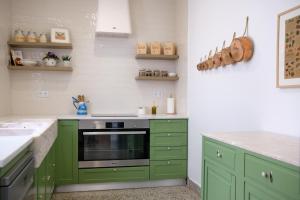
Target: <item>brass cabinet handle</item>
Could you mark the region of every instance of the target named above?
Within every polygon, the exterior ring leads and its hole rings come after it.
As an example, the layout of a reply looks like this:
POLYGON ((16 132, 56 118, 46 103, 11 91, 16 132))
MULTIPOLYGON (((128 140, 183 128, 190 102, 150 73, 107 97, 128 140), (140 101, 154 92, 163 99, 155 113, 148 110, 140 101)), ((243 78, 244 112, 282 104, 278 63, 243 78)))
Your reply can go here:
POLYGON ((217 156, 218 158, 222 158, 222 154, 221 154, 220 150, 217 150, 217 156))
POLYGON ((269 177, 267 176, 269 176, 267 172, 262 171, 261 174, 262 177, 267 178, 269 177))
POLYGON ((271 184, 273 181, 273 174, 272 170, 269 174, 271 184))
POLYGON ((270 172, 266 172, 262 171, 261 174, 262 177, 269 179, 269 180, 272 184, 273 180, 273 172, 272 171, 270 172))

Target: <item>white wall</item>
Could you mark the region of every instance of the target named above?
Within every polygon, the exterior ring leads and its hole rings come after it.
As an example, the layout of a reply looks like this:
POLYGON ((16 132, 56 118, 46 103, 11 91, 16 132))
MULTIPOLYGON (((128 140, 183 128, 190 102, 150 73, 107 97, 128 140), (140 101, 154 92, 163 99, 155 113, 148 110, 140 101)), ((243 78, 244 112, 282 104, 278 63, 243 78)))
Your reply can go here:
MULTIPOLYGON (((133 35, 126 39, 114 38, 94 38, 97 0, 84 1, 80 0, 48 0, 44 1, 36 0, 13 0, 12 19, 13 29, 20 28, 27 30, 33 30, 38 32, 47 31, 52 27, 65 27, 70 30, 74 48, 71 53, 73 58, 74 69, 73 73, 42 72, 40 78, 32 78, 32 72, 11 72, 12 104, 13 114, 71 114, 75 112, 70 97, 80 94, 85 94, 91 102, 90 107, 91 112, 107 113, 135 112, 139 106, 152 106, 153 100, 159 105, 159 112, 165 112, 166 97, 170 94, 176 92, 175 83, 169 82, 152 82, 134 81, 139 68, 166 69, 170 71, 176 71, 177 61, 147 61, 135 59, 135 45, 137 41, 176 41, 176 5, 173 0, 131 0, 131 9, 133 29, 133 35), (42 90, 49 90, 49 99, 38 98, 37 93, 42 90)), ((67 53, 69 51, 59 50, 58 55, 67 53)), ((27 58, 33 54, 26 54, 27 58)), ((41 49, 41 53, 47 51, 41 49)), ((186 80, 184 78, 178 82, 186 80)))
POLYGON ((186 0, 177 0, 176 3, 176 38, 178 49, 178 54, 180 55, 180 59, 179 59, 176 67, 177 71, 177 72, 180 76, 180 80, 176 84, 176 94, 177 112, 182 113, 186 113, 187 109, 187 70, 188 72, 187 63, 187 51, 188 25, 188 19, 187 21, 188 15, 188 1, 186 0))
POLYGON ((7 45, 7 41, 9 37, 10 31, 10 23, 11 21, 10 16, 11 8, 11 4, 10 0, 0 0, 0 53, 0 116, 6 115, 9 114, 10 110, 10 92, 9 90, 10 86, 9 77, 9 73, 7 69, 8 62, 7 45))
POLYGON ((189 177, 198 184, 201 185, 201 143, 203 132, 226 131, 257 130, 264 130, 283 133, 290 135, 300 136, 300 125, 299 120, 300 106, 299 102, 300 98, 300 89, 277 89, 275 85, 276 37, 276 30, 277 14, 299 4, 299 0, 280 0, 276 1, 270 0, 245 0, 241 1, 233 0, 222 1, 214 0, 189 0, 189 24, 188 77, 188 110, 190 118, 189 129, 190 138, 189 143, 189 177), (248 14, 250 18, 249 29, 249 35, 253 38, 255 45, 255 53, 253 59, 247 63, 240 63, 236 65, 209 71, 198 72, 196 66, 200 59, 200 57, 208 54, 209 50, 215 49, 218 44, 220 48, 224 39, 230 41, 234 31, 241 35, 243 31, 245 18, 248 14))

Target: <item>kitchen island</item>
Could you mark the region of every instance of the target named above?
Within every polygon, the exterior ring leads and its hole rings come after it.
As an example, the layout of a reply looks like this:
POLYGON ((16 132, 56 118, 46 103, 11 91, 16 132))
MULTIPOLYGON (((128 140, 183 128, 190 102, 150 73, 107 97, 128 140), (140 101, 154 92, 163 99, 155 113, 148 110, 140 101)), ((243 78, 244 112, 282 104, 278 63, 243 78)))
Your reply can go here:
POLYGON ((234 196, 238 199, 252 200, 254 199, 275 200, 296 200, 300 199, 300 142, 299 138, 280 134, 261 131, 254 131, 250 132, 220 132, 208 134, 204 134, 203 141, 202 174, 202 190, 203 200, 212 199, 217 199, 232 200, 234 196))

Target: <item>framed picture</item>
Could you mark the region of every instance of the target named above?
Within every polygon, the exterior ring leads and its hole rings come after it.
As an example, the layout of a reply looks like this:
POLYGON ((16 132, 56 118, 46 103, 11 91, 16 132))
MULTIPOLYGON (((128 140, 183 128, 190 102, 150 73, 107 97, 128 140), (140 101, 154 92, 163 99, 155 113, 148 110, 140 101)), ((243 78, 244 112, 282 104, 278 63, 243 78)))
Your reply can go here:
POLYGON ((52 28, 51 31, 51 42, 56 43, 70 43, 70 35, 68 30, 67 29, 57 28, 52 28))
POLYGON ((16 66, 23 66, 22 62, 23 58, 23 54, 22 51, 16 50, 11 50, 11 55, 12 61, 11 63, 16 66))
POLYGON ((278 14, 278 22, 277 27, 278 25, 277 44, 277 88, 287 88, 300 87, 300 5, 296 7, 282 13, 278 14))

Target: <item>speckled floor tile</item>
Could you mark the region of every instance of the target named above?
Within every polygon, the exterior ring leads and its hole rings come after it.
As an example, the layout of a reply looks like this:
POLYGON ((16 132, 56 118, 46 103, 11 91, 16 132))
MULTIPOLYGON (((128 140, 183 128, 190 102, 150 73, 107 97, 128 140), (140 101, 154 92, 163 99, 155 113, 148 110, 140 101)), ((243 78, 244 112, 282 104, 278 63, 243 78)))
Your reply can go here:
POLYGON ((58 193, 54 194, 52 200, 200 200, 196 193, 195 193, 188 188, 183 186, 181 187, 167 187, 151 188, 135 189, 115 190, 101 191, 85 192, 63 193, 58 193))

